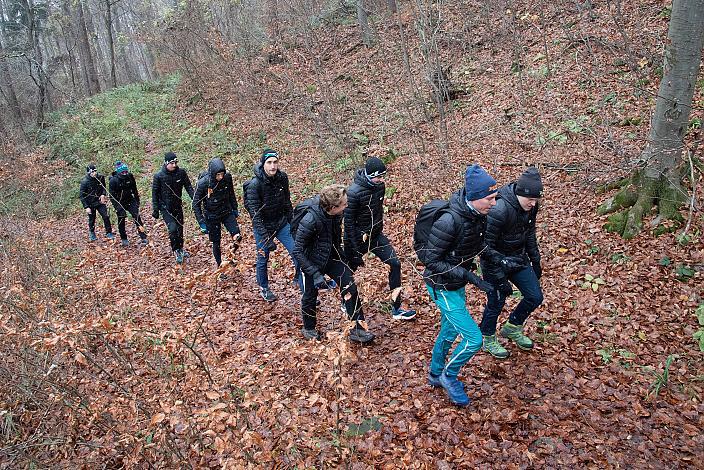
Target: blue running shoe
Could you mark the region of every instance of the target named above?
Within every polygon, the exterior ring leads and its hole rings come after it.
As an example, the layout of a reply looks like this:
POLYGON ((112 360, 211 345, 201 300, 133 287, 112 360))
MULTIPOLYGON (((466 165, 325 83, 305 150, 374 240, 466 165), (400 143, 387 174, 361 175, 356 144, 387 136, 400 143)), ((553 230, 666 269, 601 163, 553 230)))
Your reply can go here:
POLYGON ((393 308, 392 313, 392 318, 395 320, 413 320, 416 315, 416 310, 408 310, 400 307, 398 308, 393 308))
POLYGON ((464 388, 464 384, 455 377, 448 376, 443 372, 439 378, 439 382, 444 389, 452 403, 457 406, 464 407, 470 405, 470 399, 466 394, 464 388))

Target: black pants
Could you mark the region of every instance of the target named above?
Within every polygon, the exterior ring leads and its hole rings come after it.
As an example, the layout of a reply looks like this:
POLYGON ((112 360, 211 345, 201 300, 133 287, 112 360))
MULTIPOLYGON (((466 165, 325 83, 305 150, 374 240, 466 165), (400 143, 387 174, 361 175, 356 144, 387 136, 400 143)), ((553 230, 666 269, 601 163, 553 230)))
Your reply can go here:
MULTIPOLYGON (((346 264, 339 260, 331 259, 321 271, 324 274, 335 280, 340 290, 341 297, 344 302, 349 320, 363 320, 364 316, 352 272, 346 264), (349 299, 345 300, 345 298, 349 293, 349 299)), ((315 329, 316 325, 316 303, 318 294, 318 290, 313 283, 313 277, 303 273, 303 285, 302 308, 303 324, 305 329, 315 329)))
POLYGON ((106 233, 112 233, 112 228, 108 213, 107 207, 105 204, 101 204, 96 207, 91 208, 91 212, 88 216, 88 226, 91 233, 95 232, 96 213, 99 213, 103 221, 106 233))
POLYGON ((161 210, 161 214, 165 223, 166 223, 167 227, 172 251, 183 249, 184 240, 183 236, 184 218, 183 212, 181 206, 176 209, 169 210, 163 209, 161 210))
POLYGON ((118 221, 118 231, 122 240, 127 240, 126 225, 127 214, 130 214, 135 222, 138 232, 139 237, 142 239, 147 239, 145 228, 139 213, 139 205, 136 199, 131 201, 122 203, 117 202, 115 207, 118 221))
MULTIPOLYGON (((389 284, 389 289, 392 291, 401 286, 401 264, 390 241, 384 234, 381 234, 373 240, 368 241, 363 248, 367 250, 362 253, 354 253, 350 258, 361 257, 369 251, 390 267, 388 280, 389 284)), ((401 295, 399 295, 393 304, 394 308, 399 308, 401 304, 401 295)))
POLYGON ((235 216, 231 213, 230 213, 223 216, 211 218, 206 215, 205 221, 208 232, 209 238, 212 244, 212 251, 217 265, 219 266, 222 262, 221 247, 222 226, 223 224, 231 236, 241 233, 235 216))

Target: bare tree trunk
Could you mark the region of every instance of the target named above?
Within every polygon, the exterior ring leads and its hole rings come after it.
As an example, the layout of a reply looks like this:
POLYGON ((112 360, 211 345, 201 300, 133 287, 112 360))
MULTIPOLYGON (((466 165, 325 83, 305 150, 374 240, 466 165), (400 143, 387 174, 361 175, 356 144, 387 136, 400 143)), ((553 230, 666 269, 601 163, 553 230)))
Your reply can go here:
POLYGON ((15 123, 21 127, 23 124, 23 120, 20 107, 12 80, 7 61, 4 57, 4 49, 1 36, 0 38, 0 86, 3 91, 3 95, 10 109, 10 112, 15 123))
POLYGON ((82 2, 80 0, 76 2, 77 24, 77 34, 80 58, 85 77, 88 94, 90 96, 100 92, 100 86, 93 56, 90 46, 82 2))
POLYGON ((112 29, 113 29, 112 8, 113 3, 109 0, 105 0, 105 26, 107 33, 110 70, 110 81, 112 88, 117 87, 116 66, 115 59, 115 54, 114 39, 112 29))
POLYGON ((44 55, 40 45, 34 7, 33 0, 20 0, 19 3, 25 11, 25 26, 27 29, 27 40, 34 56, 28 56, 30 76, 37 87, 36 122, 38 127, 43 127, 45 119, 45 109, 47 97, 47 77, 44 68, 44 55))
POLYGON ((362 41, 368 48, 371 44, 371 34, 369 24, 368 16, 368 12, 365 8, 364 4, 364 0, 357 0, 357 16, 361 34, 362 41))
POLYGON ((397 12, 397 4, 396 0, 387 0, 387 5, 389 10, 392 14, 397 12))
POLYGON ((105 77, 110 73, 106 71, 106 63, 105 54, 99 37, 97 33, 93 20, 94 16, 99 19, 99 14, 94 14, 90 8, 90 4, 87 0, 84 5, 84 19, 90 47, 93 52, 93 56, 95 59, 96 78, 100 84, 100 78, 105 77))
POLYGON ((607 229, 620 233, 625 238, 632 238, 642 230, 642 217, 649 212, 654 204, 658 206, 658 216, 656 224, 665 219, 682 220, 679 208, 686 198, 686 193, 682 186, 684 138, 687 132, 696 80, 698 76, 704 42, 704 0, 675 0, 673 3, 664 58, 663 78, 660 84, 648 142, 641 155, 641 166, 630 179, 630 184, 599 208, 599 213, 610 213, 624 208, 628 209, 609 218, 607 229))

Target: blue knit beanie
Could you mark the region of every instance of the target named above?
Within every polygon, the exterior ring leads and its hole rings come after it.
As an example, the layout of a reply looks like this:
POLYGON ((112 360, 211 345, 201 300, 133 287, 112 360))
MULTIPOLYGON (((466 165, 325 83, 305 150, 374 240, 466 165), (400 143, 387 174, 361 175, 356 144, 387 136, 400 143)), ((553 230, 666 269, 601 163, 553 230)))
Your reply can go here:
POLYGON ((262 155, 260 161, 262 165, 269 159, 274 158, 272 159, 277 159, 279 158, 278 154, 275 150, 268 148, 267 148, 263 150, 262 155))
POLYGON ((119 160, 115 162, 114 167, 115 167, 115 171, 117 174, 126 173, 129 171, 127 164, 119 160))
POLYGON ((465 175, 465 196, 468 201, 472 201, 484 198, 497 191, 491 187, 496 185, 496 180, 492 177, 478 164, 473 164, 467 168, 465 175))

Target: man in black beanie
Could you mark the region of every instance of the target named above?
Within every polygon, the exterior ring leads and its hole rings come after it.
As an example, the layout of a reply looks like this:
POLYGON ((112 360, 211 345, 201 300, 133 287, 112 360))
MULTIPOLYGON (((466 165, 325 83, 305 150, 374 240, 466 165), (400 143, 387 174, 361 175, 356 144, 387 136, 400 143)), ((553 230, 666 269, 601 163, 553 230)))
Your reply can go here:
POLYGON ((401 308, 401 264, 389 239, 382 233, 383 227, 383 206, 385 195, 385 185, 384 181, 387 171, 386 167, 382 160, 376 157, 371 157, 365 162, 365 167, 357 170, 354 177, 353 182, 347 191, 348 199, 348 205, 344 212, 344 244, 345 254, 353 271, 364 265, 363 257, 366 253, 370 252, 377 256, 380 260, 389 266, 389 287, 392 299, 392 318, 398 320, 412 320, 416 315, 415 310, 401 308))
POLYGON ((154 175, 152 185, 152 217, 158 219, 161 214, 168 229, 170 244, 178 264, 182 263, 186 254, 183 248, 184 239, 183 232, 184 217, 182 203, 182 192, 184 187, 192 201, 194 197, 194 190, 186 171, 178 167, 176 155, 172 152, 166 152, 164 159, 164 164, 160 171, 154 175))
POLYGON ((289 186, 289 179, 286 173, 280 169, 278 152, 267 147, 262 153, 259 164, 254 167, 254 176, 243 184, 243 193, 244 205, 251 217, 256 247, 256 280, 259 287, 260 296, 267 302, 274 302, 278 297, 270 289, 268 274, 268 264, 270 253, 277 248, 275 238, 281 243, 291 256, 295 271, 294 277, 296 282, 300 282, 298 264, 292 255, 294 247, 294 241, 290 231, 290 223, 293 211, 289 186))
POLYGON ((496 206, 489 212, 485 239, 487 247, 481 257, 481 266, 484 279, 495 287, 495 291, 487 294, 488 300, 480 326, 483 338, 483 349, 496 358, 507 358, 510 353, 498 341, 496 335, 497 320, 507 298, 513 291, 512 284, 518 288, 523 297, 511 314, 501 330, 500 335, 514 342, 521 350, 529 350, 533 348, 533 341, 523 333, 524 324, 529 315, 542 304, 543 296, 539 280, 542 274, 540 254, 536 234, 536 220, 539 207, 539 200, 543 194, 543 187, 540 175, 535 167, 529 167, 516 181, 500 188, 496 206))
POLYGON ((95 165, 91 164, 86 167, 86 176, 81 180, 80 187, 80 200, 88 217, 89 237, 90 241, 94 241, 98 238, 95 233, 95 228, 96 214, 99 213, 103 221, 107 238, 114 239, 114 235, 112 229, 106 205, 107 201, 107 194, 104 176, 99 174, 95 165))

